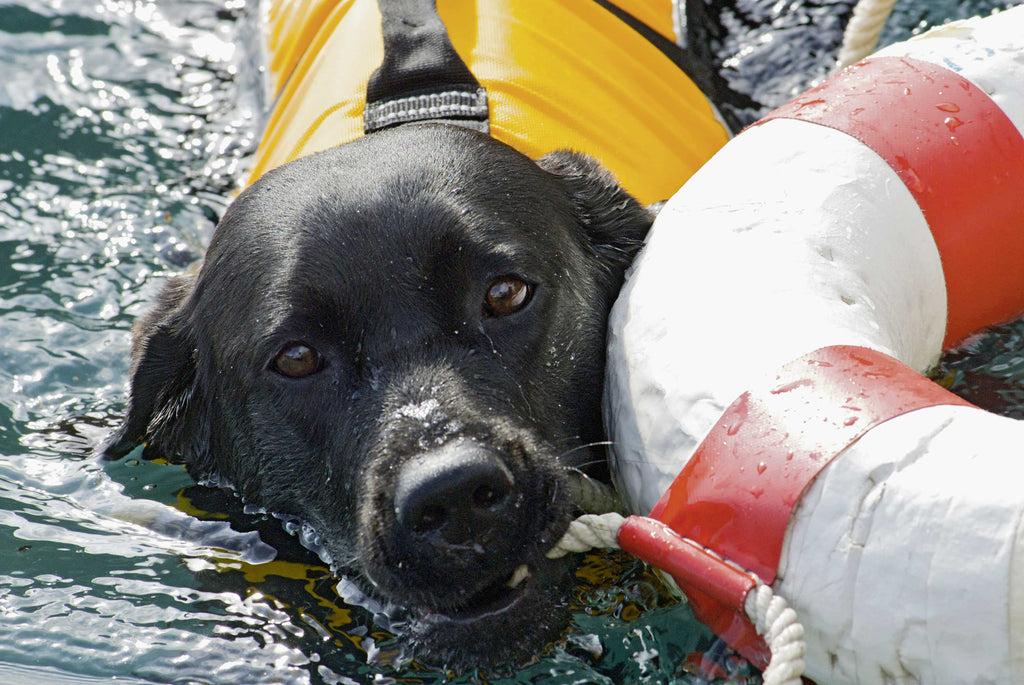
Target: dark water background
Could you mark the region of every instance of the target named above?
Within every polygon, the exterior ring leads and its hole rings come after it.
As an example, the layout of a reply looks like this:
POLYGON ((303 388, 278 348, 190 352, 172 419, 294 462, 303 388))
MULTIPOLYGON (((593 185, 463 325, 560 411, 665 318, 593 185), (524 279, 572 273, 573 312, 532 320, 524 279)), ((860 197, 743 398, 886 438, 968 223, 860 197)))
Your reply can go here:
MULTIPOLYGON (((446 675, 401 663, 399 647, 374 623, 372 610, 345 602, 358 597, 294 544, 278 523, 237 514, 225 520, 232 503, 213 490, 195 487, 180 468, 128 459, 101 466, 87 455, 113 425, 123 407, 129 327, 165 277, 182 272, 201 253, 254 148, 265 106, 258 66, 256 11, 251 0, 90 0, 0 2, 0 683, 341 683, 446 682, 446 675), (285 551, 274 561, 268 542, 285 551)), ((707 682, 692 674, 696 652, 718 654, 720 647, 682 605, 672 604, 649 571, 621 556, 589 555, 580 569, 574 624, 567 638, 534 664, 514 674, 490 674, 490 682, 540 683, 707 682)), ((946 379, 956 390, 993 411, 1024 419, 1024 323, 1017 322, 980 337, 945 360, 946 379)), ((1006 2, 901 1, 883 40, 903 39, 924 24, 990 11, 1006 2)), ((757 680, 739 661, 724 654, 717 663, 737 684, 757 680)))

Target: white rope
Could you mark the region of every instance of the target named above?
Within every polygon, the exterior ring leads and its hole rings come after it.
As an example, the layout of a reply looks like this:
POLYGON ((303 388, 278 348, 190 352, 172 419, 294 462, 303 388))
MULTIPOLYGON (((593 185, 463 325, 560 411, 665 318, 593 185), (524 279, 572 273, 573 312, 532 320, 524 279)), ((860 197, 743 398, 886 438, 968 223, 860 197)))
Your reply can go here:
POLYGON ((608 549, 620 549, 617 539, 618 532, 625 520, 623 516, 614 512, 602 514, 586 514, 571 522, 567 531, 551 550, 546 553, 547 557, 553 559, 562 557, 569 553, 585 552, 595 548, 608 549))
MULTIPOLYGON (((804 661, 805 647, 803 626, 798 622, 796 613, 781 596, 775 595, 771 588, 755 577, 756 587, 746 596, 744 609, 759 635, 764 638, 770 652, 770 661, 763 673, 763 685, 801 685, 801 677, 804 671, 804 661)), ((565 534, 547 554, 547 558, 559 558, 570 552, 585 552, 595 548, 620 549, 617 536, 625 518, 621 515, 613 512, 599 515, 593 514, 583 515, 572 522, 565 534)))
POLYGON ((763 673, 763 685, 800 685, 805 664, 803 659, 805 652, 804 631, 803 626, 798 622, 796 613, 783 598, 773 593, 772 588, 758 580, 755 588, 747 595, 744 608, 759 635, 764 637, 771 655, 770 661, 763 673))
POLYGON ((859 0, 854 9, 853 14, 844 32, 843 42, 838 55, 836 70, 841 69, 862 59, 873 52, 883 28, 897 0, 859 0))
POLYGON ((568 496, 575 505, 588 514, 600 514, 619 511, 623 510, 616 491, 610 486, 580 472, 569 472, 567 480, 568 496))

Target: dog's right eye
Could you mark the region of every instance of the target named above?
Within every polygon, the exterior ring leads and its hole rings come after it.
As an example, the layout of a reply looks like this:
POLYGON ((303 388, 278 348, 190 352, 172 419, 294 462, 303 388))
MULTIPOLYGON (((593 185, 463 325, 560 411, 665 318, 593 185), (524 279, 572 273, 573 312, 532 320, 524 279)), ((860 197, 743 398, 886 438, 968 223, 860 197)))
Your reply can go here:
POLYGON ((514 276, 507 276, 494 281, 490 286, 486 294, 484 304, 484 314, 493 317, 499 317, 511 315, 524 308, 532 297, 534 286, 514 276))
POLYGON ((273 361, 273 369, 284 376, 292 378, 302 378, 318 372, 323 367, 323 358, 316 350, 302 343, 290 343, 280 350, 273 361))

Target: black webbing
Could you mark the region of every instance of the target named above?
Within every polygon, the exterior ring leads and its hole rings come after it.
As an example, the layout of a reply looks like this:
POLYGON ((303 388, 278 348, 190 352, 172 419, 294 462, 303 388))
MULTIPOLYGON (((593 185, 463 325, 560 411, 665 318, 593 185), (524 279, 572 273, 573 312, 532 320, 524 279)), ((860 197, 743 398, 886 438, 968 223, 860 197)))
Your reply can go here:
MULTIPOLYGON (((733 115, 733 108, 754 107, 758 104, 745 95, 738 93, 730 87, 710 61, 703 59, 686 46, 681 46, 666 38, 643 22, 619 7, 609 0, 593 0, 599 5, 614 15, 642 36, 683 71, 698 88, 712 103, 731 131, 736 134, 745 124, 733 115), (725 102, 734 106, 729 108, 721 107, 725 102)), ((688 10, 690 3, 683 0, 679 0, 688 10)))
POLYGON ((364 116, 364 131, 368 133, 395 125, 416 121, 442 120, 489 132, 487 93, 456 52, 436 8, 436 0, 378 0, 382 21, 384 55, 381 65, 369 78, 364 116))

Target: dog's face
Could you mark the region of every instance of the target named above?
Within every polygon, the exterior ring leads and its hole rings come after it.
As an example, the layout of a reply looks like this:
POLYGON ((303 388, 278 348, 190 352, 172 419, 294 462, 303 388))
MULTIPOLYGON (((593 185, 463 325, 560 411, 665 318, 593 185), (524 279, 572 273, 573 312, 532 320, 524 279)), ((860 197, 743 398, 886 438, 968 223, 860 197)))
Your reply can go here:
POLYGON ((264 176, 235 201, 218 226, 199 274, 170 282, 153 311, 136 324, 130 402, 126 422, 107 447, 107 455, 118 456, 145 440, 147 455, 185 463, 196 478, 227 481, 249 502, 274 513, 298 516, 314 527, 338 569, 359 573, 382 599, 410 608, 412 637, 429 659, 455 666, 518 660, 539 647, 563 626, 565 567, 544 558, 575 512, 565 487, 568 473, 602 461, 600 412, 606 317, 627 267, 652 218, 589 158, 558 152, 536 163, 485 135, 446 125, 408 125, 290 163, 264 176))

